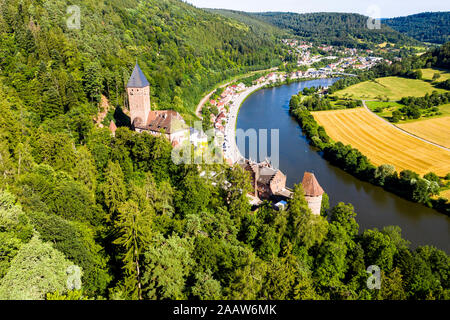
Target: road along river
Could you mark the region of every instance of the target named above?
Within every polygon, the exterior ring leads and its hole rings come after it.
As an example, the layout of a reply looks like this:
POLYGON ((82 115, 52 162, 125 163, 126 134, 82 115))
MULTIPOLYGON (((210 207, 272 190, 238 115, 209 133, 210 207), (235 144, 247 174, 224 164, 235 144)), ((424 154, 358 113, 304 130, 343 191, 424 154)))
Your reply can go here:
MULTIPOLYGON (((382 228, 389 225, 401 226, 403 238, 408 239, 414 248, 420 245, 433 245, 449 253, 450 249, 450 218, 436 211, 403 199, 378 187, 361 181, 324 160, 319 153, 309 145, 296 120, 289 115, 289 103, 291 96, 306 87, 331 85, 336 79, 319 79, 290 84, 268 89, 263 89, 254 93, 243 102, 238 115, 236 128, 246 130, 252 128, 256 130, 263 129, 279 129, 279 166, 282 172, 287 175, 287 184, 290 188, 295 184, 301 182, 304 171, 314 172, 319 182, 329 196, 331 207, 339 202, 352 203, 357 213, 357 220, 360 226, 360 231, 371 228, 382 228)), ((241 154, 248 157, 248 144, 244 150, 240 150, 241 154)), ((269 157, 271 148, 270 141, 270 133, 269 138, 268 149, 269 157)))

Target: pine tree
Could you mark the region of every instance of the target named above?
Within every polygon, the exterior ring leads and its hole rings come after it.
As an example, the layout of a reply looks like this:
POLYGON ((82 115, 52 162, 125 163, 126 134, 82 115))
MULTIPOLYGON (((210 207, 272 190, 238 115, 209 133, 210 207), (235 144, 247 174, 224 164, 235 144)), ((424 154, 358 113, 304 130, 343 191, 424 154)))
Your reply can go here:
POLYGON ((125 272, 125 289, 131 298, 142 300, 142 282, 141 278, 142 260, 142 253, 146 246, 150 242, 152 233, 151 227, 153 216, 153 212, 151 207, 143 207, 133 200, 129 200, 120 206, 118 219, 116 226, 120 233, 120 237, 113 242, 120 246, 123 252, 122 259, 125 272))

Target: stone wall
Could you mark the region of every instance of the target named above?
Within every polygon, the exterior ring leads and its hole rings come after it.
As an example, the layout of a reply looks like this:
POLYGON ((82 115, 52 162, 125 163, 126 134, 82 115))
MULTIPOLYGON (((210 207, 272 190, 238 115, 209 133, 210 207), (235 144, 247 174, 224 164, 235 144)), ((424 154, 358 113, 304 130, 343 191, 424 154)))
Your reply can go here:
POLYGON ((131 123, 134 124, 135 119, 139 119, 143 125, 147 124, 149 114, 151 110, 150 99, 150 87, 148 86, 143 88, 127 88, 129 104, 131 123))
POLYGON ((304 196, 308 204, 308 206, 311 210, 313 214, 318 215, 320 215, 322 198, 322 194, 321 196, 315 197, 304 196))
POLYGON ((276 194, 276 193, 281 191, 285 188, 286 184, 286 176, 279 170, 278 170, 270 182, 270 186, 271 192, 272 194, 276 194))

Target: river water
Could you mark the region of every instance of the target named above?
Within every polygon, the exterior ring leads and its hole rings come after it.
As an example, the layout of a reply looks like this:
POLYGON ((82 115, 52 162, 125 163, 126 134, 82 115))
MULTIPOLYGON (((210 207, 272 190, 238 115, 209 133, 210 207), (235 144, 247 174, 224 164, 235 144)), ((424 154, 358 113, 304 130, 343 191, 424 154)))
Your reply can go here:
MULTIPOLYGON (((268 152, 270 157, 271 144, 270 139, 270 129, 279 129, 279 168, 287 177, 287 185, 292 188, 294 184, 300 183, 305 171, 313 172, 330 199, 330 207, 340 202, 351 203, 355 208, 358 223, 361 231, 375 227, 379 229, 389 225, 397 225, 401 227, 403 237, 411 242, 411 248, 426 244, 433 245, 449 253, 450 249, 450 218, 436 211, 403 199, 378 187, 361 181, 324 160, 318 152, 309 145, 296 120, 289 115, 289 103, 291 96, 306 87, 331 85, 336 79, 320 79, 290 84, 268 89, 264 89, 254 93, 242 104, 237 121, 237 127, 244 130, 251 129, 269 129, 269 135, 268 152)), ((240 150, 243 155, 248 156, 248 140, 246 150, 240 150)))

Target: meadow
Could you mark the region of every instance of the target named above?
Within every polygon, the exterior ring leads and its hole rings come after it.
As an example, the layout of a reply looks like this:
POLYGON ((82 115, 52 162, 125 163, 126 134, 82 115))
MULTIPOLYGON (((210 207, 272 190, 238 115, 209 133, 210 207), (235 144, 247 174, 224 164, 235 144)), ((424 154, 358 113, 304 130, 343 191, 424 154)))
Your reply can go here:
POLYGON ((375 100, 381 97, 396 101, 407 96, 422 97, 427 93, 431 93, 435 90, 439 93, 447 91, 443 89, 436 88, 430 83, 422 80, 397 77, 385 77, 359 83, 338 91, 333 94, 339 97, 350 97, 363 100, 375 100))
POLYGON ((403 107, 403 105, 396 102, 373 101, 372 101, 366 101, 366 106, 371 110, 377 113, 378 116, 385 118, 387 121, 391 116, 392 118, 392 112, 399 108, 403 107), (377 112, 377 109, 381 109, 381 111, 377 112))
MULTIPOLYGON (((372 101, 365 101, 367 107, 372 111, 376 112, 377 115, 384 118, 389 121, 392 116, 392 112, 400 108, 405 106, 401 104, 396 102, 372 101), (377 113, 377 109, 382 110, 377 113)), ((399 123, 406 123, 422 121, 426 121, 426 120, 450 116, 450 104, 446 104, 438 106, 439 111, 438 115, 430 115, 426 113, 422 114, 422 116, 418 119, 414 119, 400 120, 399 123)))
POLYGON ((374 165, 389 164, 393 164, 398 172, 407 169, 414 171, 422 175, 429 172, 433 172, 441 176, 445 176, 450 170, 450 151, 445 150, 436 146, 432 145, 410 136, 398 130, 394 127, 380 118, 363 108, 358 108, 354 109, 312 112, 312 113, 317 122, 325 128, 328 134, 333 140, 348 144, 357 149, 367 156, 374 165))
POLYGON ((450 79, 450 72, 447 70, 432 68, 427 68, 425 69, 421 69, 422 73, 422 79, 427 80, 432 80, 435 73, 439 73, 441 75, 440 76, 436 81, 440 82, 443 81, 450 79))

